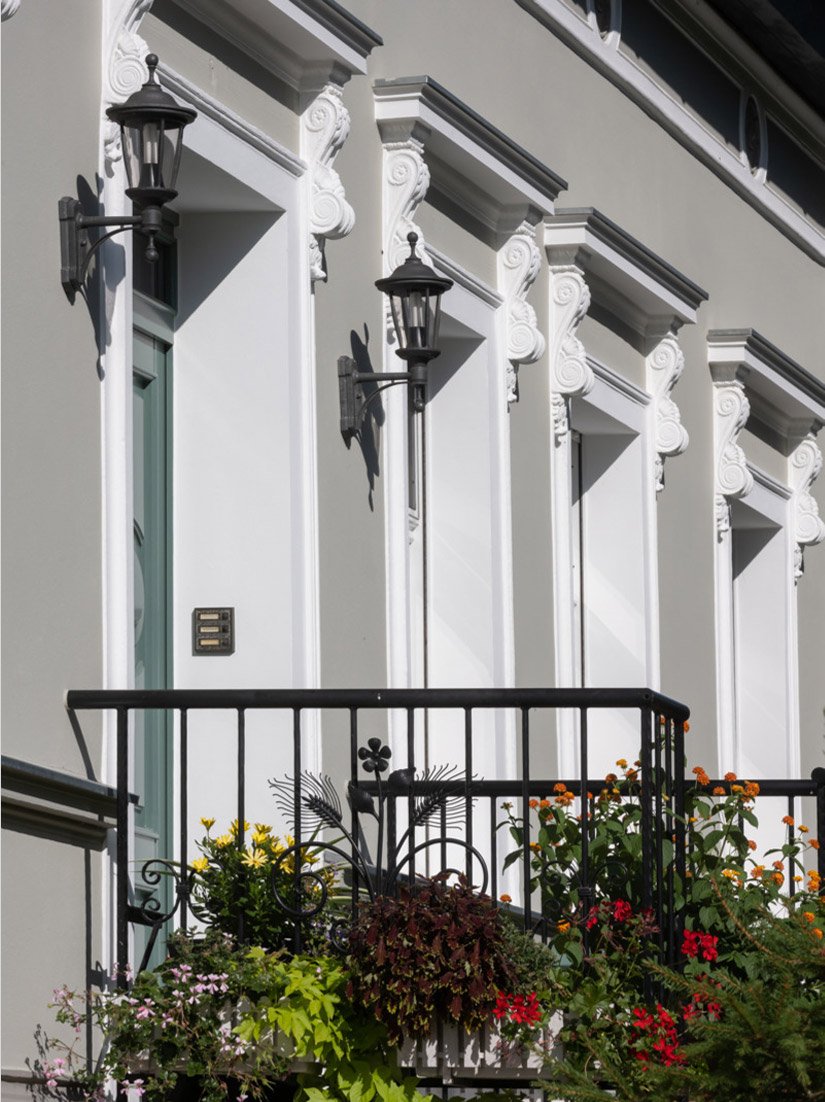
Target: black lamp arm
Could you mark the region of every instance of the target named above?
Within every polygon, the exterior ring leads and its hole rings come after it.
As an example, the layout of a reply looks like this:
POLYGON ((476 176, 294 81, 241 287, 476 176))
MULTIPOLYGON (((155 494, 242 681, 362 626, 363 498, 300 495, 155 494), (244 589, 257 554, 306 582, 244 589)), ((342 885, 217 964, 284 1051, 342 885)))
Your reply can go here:
POLYGON ((88 226, 95 226, 116 225, 115 229, 98 237, 87 249, 77 277, 81 285, 84 283, 92 258, 101 244, 117 234, 133 228, 141 223, 141 218, 131 216, 125 224, 118 224, 120 220, 114 218, 97 220, 93 219, 80 223, 80 228, 84 229, 88 226))
POLYGON ((364 419, 367 408, 374 399, 390 387, 401 384, 413 385, 413 406, 418 411, 424 410, 426 375, 422 373, 422 365, 414 364, 408 372, 362 372, 357 370, 354 359, 344 356, 339 358, 338 365, 341 430, 345 435, 358 432, 364 419), (364 395, 362 384, 366 382, 374 382, 380 385, 368 395, 364 395))
POLYGON ((147 206, 137 215, 109 216, 84 214, 79 200, 65 196, 59 203, 59 216, 61 232, 61 280, 70 298, 83 286, 92 257, 102 243, 119 233, 132 229, 142 228, 149 237, 146 252, 148 260, 158 259, 153 237, 161 230, 162 214, 158 206, 147 206), (88 229, 114 227, 90 242, 88 229))

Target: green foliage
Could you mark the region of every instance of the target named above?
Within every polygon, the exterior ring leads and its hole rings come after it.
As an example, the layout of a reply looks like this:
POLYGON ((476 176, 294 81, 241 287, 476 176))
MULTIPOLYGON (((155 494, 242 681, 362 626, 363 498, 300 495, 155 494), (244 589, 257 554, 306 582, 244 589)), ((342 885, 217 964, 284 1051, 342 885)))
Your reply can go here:
MULTIPOLYGON (((344 967, 326 958, 295 958, 287 964, 276 961, 269 966, 282 971, 278 997, 266 995, 243 1013, 237 1032, 250 1048, 260 1050, 285 1040, 294 1058, 311 1060, 319 1066, 318 1070, 299 1074, 300 1091, 296 1101, 315 1102, 332 1099, 350 1102, 420 1102, 416 1077, 403 1076, 398 1067, 394 1047, 390 1045, 387 1032, 375 1018, 354 1005, 345 995, 349 977, 344 967)), ((251 955, 266 957, 262 950, 253 950, 251 955)))
POLYGON ((488 897, 474 893, 464 880, 454 886, 447 886, 441 876, 410 893, 403 890, 399 898, 380 897, 362 911, 349 939, 351 978, 349 993, 355 1002, 369 1008, 386 1027, 391 1041, 398 1042, 404 1034, 418 1038, 426 1036, 436 1018, 461 1023, 468 1032, 480 1029, 491 1017, 499 990, 511 988, 515 975, 505 953, 502 917, 488 897))

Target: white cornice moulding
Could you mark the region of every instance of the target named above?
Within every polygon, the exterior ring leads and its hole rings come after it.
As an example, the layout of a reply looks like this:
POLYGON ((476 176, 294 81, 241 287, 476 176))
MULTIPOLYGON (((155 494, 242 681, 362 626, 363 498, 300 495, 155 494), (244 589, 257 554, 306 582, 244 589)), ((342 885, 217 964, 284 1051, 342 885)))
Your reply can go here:
POLYGON ((368 57, 373 48, 383 44, 381 37, 337 3, 330 0, 176 0, 177 4, 298 92, 316 92, 330 81, 343 85, 352 75, 366 73, 368 57))
POLYGON ((506 374, 507 405, 518 399, 518 367, 522 364, 534 363, 543 355, 546 345, 544 336, 538 328, 535 310, 525 299, 540 270, 541 254, 535 240, 535 228, 525 221, 498 252, 497 261, 498 285, 505 303, 507 365, 506 374))
MULTIPOLYGON (((654 407, 655 443, 653 474, 657 491, 663 488, 664 457, 678 455, 686 449, 689 439, 671 393, 685 366, 676 335, 682 324, 695 323, 700 305, 709 297, 703 289, 594 208, 559 209, 553 217, 545 221, 545 246, 553 275, 552 307, 555 325, 573 325, 573 330, 554 334, 551 369, 553 417, 557 439, 568 430, 568 398, 587 389, 569 390, 565 378, 575 376, 574 365, 587 360, 580 342, 573 335, 592 298, 642 337, 648 352, 646 359, 646 386, 654 407), (560 311, 559 294, 564 292, 564 278, 570 272, 588 287, 587 301, 578 316, 565 317, 560 311)), ((581 375, 581 386, 587 386, 587 376, 581 375)))
POLYGON ((707 337, 708 359, 714 379, 735 379, 745 384, 755 413, 772 428, 790 439, 801 438, 812 432, 816 433, 825 422, 825 384, 753 329, 710 330, 707 337))
POLYGON ((334 84, 327 84, 306 110, 301 117, 301 153, 309 165, 311 193, 310 198, 310 273, 312 281, 327 279, 324 257, 324 245, 327 238, 340 238, 350 233, 355 223, 354 211, 346 199, 345 191, 339 175, 333 167, 334 160, 347 138, 350 128, 350 115, 343 103, 341 88, 334 84))
POLYGON ((0 18, 4 21, 12 17, 16 12, 20 6, 21 0, 3 0, 0 4, 0 18))
POLYGON ((477 221, 499 233, 509 236, 525 221, 535 225, 543 216, 552 212, 556 196, 567 186, 565 181, 499 130, 429 77, 421 76, 377 81, 373 85, 376 118, 384 145, 416 141, 426 156, 436 187, 468 211, 477 221))
POLYGON ((681 423, 680 411, 671 397, 671 392, 684 370, 684 356, 673 334, 665 336, 646 358, 646 372, 647 388, 652 398, 654 409, 655 439, 655 482, 657 493, 664 489, 664 461, 667 456, 675 456, 683 453, 689 442, 688 432, 681 423))
POLYGON ((798 581, 803 572, 803 551, 805 546, 815 545, 825 540, 825 525, 820 516, 818 506, 810 491, 811 485, 821 472, 823 460, 821 452, 812 434, 805 437, 797 446, 789 458, 789 482, 792 492, 792 511, 795 544, 794 557, 794 578, 798 581))
MULTIPOLYGON (((751 412, 781 436, 789 446, 787 486, 792 506, 791 513, 795 545, 794 576, 797 582, 803 571, 803 547, 817 544, 825 540, 825 528, 810 488, 822 469, 822 456, 814 438, 825 422, 825 384, 757 332, 750 329, 716 330, 708 332, 708 358, 713 382, 719 393, 739 393, 744 403, 744 416, 736 429, 737 435, 751 412)), ((717 522, 721 533, 729 522, 729 511, 725 497, 720 503, 719 494, 727 492, 717 486, 717 522)), ((737 464, 747 463, 741 447, 730 453, 737 464)), ((728 494, 727 497, 742 496, 750 490, 748 486, 741 494, 728 494)), ((735 486, 736 474, 731 470, 730 476, 735 486)))
POLYGON ((576 332, 590 305, 590 290, 581 269, 573 265, 550 265, 551 290, 551 322, 550 371, 552 413, 555 444, 559 444, 569 431, 569 398, 587 394, 594 386, 594 376, 583 345, 576 332))
POLYGON ((559 209, 553 217, 545 221, 545 246, 551 264, 575 264, 585 273, 593 295, 643 336, 656 342, 685 323, 695 323, 699 306, 709 297, 704 290, 594 208, 559 209))
MULTIPOLYGON (((752 174, 749 167, 740 161, 738 152, 730 149, 708 130, 667 90, 610 41, 605 40, 561 0, 516 0, 520 5, 552 30, 559 38, 628 96, 703 163, 810 256, 820 263, 825 263, 825 234, 752 174)), ((810 120, 809 130, 816 130, 821 143, 825 138, 822 120, 798 97, 794 97, 795 109, 781 113, 801 119, 800 111, 810 120)), ((765 88, 776 87, 775 73, 765 88)))
POLYGON ((745 497, 753 487, 754 481, 744 451, 737 441, 750 413, 750 407, 743 384, 739 381, 714 378, 715 504, 715 515, 718 538, 730 530, 730 502, 745 497))

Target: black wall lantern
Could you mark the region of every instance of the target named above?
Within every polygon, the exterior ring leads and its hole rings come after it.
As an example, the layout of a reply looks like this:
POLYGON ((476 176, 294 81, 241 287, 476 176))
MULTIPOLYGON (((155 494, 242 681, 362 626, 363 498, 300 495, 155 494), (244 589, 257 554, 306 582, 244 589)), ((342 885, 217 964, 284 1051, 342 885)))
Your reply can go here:
POLYGON ((417 233, 409 233, 407 239, 410 245, 410 255, 389 277, 376 281, 376 287, 389 296, 392 317, 398 343, 396 354, 408 363, 408 371, 395 373, 369 373, 357 371, 355 361, 348 357, 341 357, 338 362, 342 433, 353 433, 359 430, 368 404, 387 387, 401 383, 412 385, 413 409, 423 411, 426 399, 427 367, 429 362, 440 354, 437 344, 440 319, 441 296, 454 285, 452 280, 440 276, 416 255, 417 233), (363 391, 363 382, 382 383, 366 398, 363 391))
POLYGON ((132 216, 91 216, 84 213, 79 199, 64 197, 58 202, 61 234, 61 281, 71 298, 83 285, 91 257, 103 241, 124 230, 135 229, 147 236, 146 259, 153 262, 159 257, 154 240, 162 225, 162 207, 176 197, 175 185, 181 158, 183 129, 196 118, 197 112, 180 105, 162 89, 155 76, 158 58, 154 53, 145 57, 149 75, 147 82, 124 103, 107 109, 108 118, 120 125, 123 156, 128 182, 126 193, 140 212, 132 216), (91 227, 115 227, 90 243, 88 231, 91 227))

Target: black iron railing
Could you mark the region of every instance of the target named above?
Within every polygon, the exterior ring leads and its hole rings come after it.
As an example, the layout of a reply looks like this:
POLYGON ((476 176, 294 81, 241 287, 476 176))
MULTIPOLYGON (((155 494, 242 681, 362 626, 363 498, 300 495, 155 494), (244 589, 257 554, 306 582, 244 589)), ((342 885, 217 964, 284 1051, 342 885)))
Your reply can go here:
MULTIPOLYGON (((193 851, 189 820, 194 756, 200 752, 194 716, 205 711, 230 713, 234 764, 234 812, 242 825, 248 809, 248 718, 255 713, 277 713, 288 717, 288 735, 273 732, 270 776, 282 778, 275 792, 295 834, 292 856, 297 858, 310 846, 327 851, 332 863, 348 865, 347 889, 353 910, 361 898, 451 866, 498 900, 501 891, 506 831, 501 831, 501 803, 511 801, 523 825, 522 859, 512 866, 519 880, 514 905, 527 929, 550 937, 545 900, 533 889, 531 802, 548 796, 561 783, 571 794, 581 820, 581 849, 574 876, 581 915, 597 899, 591 860, 593 797, 605 783, 589 776, 590 732, 593 715, 637 715, 639 765, 632 793, 640 809, 641 858, 640 905, 654 915, 660 959, 666 964, 677 960, 682 926, 677 886, 686 884, 685 800, 695 781, 684 779, 686 706, 652 691, 629 689, 433 690, 272 690, 70 691, 66 703, 74 725, 79 711, 110 711, 116 716, 117 772, 116 909, 118 965, 129 960, 130 922, 151 929, 144 964, 163 926, 189 927, 197 917, 190 868, 193 851), (175 715, 176 811, 179 829, 176 851, 135 866, 130 853, 129 763, 133 752, 136 714, 157 709, 175 715), (337 797, 334 781, 307 774, 302 749, 305 723, 323 713, 325 746, 337 736, 346 742, 347 774, 336 779, 348 794, 348 810, 337 797), (425 725, 444 715, 457 717, 462 761, 442 771, 416 761, 416 741, 425 725), (547 714, 571 716, 578 740, 579 776, 570 778, 543 777, 536 763, 555 755, 556 732, 547 714), (478 777, 481 736, 489 746, 491 714, 509 734, 517 750, 513 777, 478 777), (175 885, 166 907, 159 893, 140 905, 139 896, 163 883, 175 885), (397 759, 392 761, 385 741, 392 725, 397 759), (333 827, 335 841, 325 841, 318 828, 333 827)), ((299 948, 308 921, 315 919, 327 893, 315 873, 301 873, 301 860, 294 859, 296 896, 283 904, 294 921, 294 945, 299 948), (307 893, 304 877, 315 878, 316 891, 307 893)), ((786 798, 789 816, 796 817, 796 800, 815 797, 818 837, 825 837, 825 770, 817 770, 811 780, 780 781, 759 779, 762 794, 786 798)), ((819 872, 825 877, 825 853, 819 852, 819 872)), ((729 788, 729 781, 711 781, 713 786, 729 788)), ((237 932, 243 937, 243 914, 237 932)))

